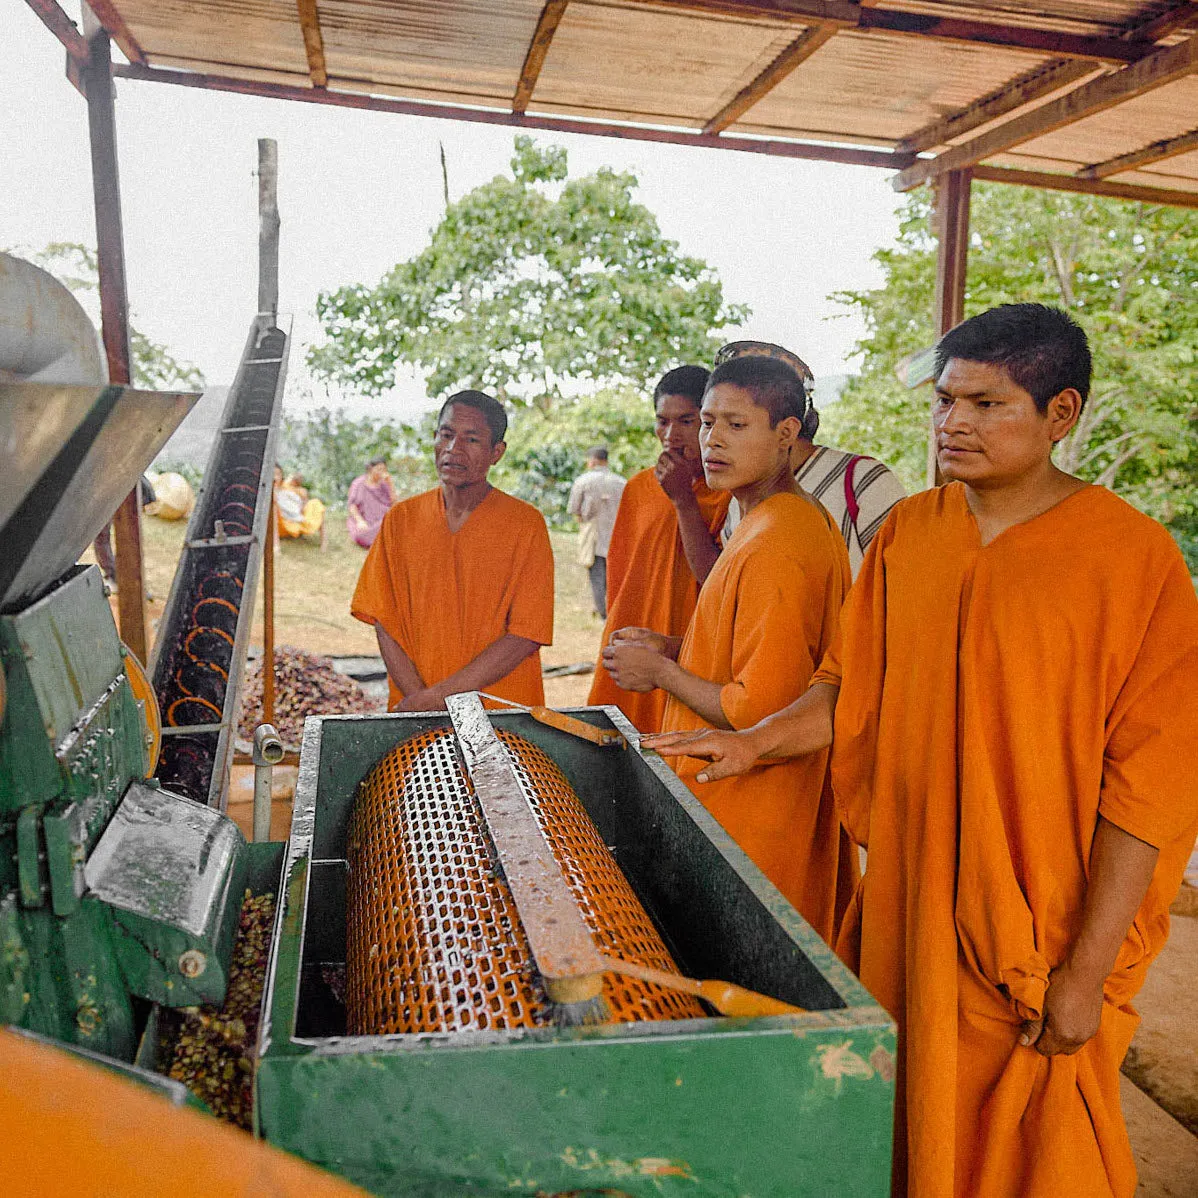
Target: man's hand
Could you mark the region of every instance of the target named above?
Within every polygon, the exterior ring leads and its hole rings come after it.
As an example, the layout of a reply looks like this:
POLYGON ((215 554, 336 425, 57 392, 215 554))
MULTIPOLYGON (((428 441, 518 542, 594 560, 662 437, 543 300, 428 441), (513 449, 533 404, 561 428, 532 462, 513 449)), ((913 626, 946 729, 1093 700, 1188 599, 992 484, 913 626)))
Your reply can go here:
POLYGON ((681 638, 667 636, 647 628, 636 626, 627 626, 613 631, 608 644, 635 644, 676 660, 681 644, 681 638))
POLYGON ((760 761, 760 752, 751 731, 698 730, 689 732, 663 733, 641 737, 640 748, 653 750, 667 756, 684 755, 710 760, 712 764, 695 776, 700 783, 714 782, 727 777, 745 773, 760 761))
POLYGON ((665 451, 659 457, 655 467, 655 477, 671 501, 676 504, 694 499, 693 484, 702 474, 701 462, 690 462, 677 453, 665 451))
POLYGON ((1064 964, 1050 973, 1042 1019, 1024 1022, 1019 1042, 1025 1046, 1033 1046, 1043 1056, 1072 1055, 1082 1048, 1099 1030, 1103 1000, 1103 979, 1081 973, 1064 964))
POLYGON ((445 696, 438 687, 428 687, 416 691, 404 698, 393 710, 397 712, 416 712, 445 710, 446 706, 445 696))
POLYGON ((663 664, 669 660, 649 642, 644 640, 618 640, 603 649, 603 664, 621 689, 642 693, 651 691, 659 687, 663 664))

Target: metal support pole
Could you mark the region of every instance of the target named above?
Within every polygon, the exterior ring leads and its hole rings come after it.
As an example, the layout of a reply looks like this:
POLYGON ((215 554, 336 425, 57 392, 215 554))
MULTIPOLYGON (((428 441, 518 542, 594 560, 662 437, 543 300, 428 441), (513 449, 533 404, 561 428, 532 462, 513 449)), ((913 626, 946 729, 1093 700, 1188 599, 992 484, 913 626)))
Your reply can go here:
POLYGON ((253 738, 252 759, 254 767, 254 786, 252 838, 255 843, 270 840, 273 766, 281 761, 284 755, 284 747, 274 727, 267 722, 256 726, 253 738))
POLYGON ((264 641, 263 670, 263 719, 268 724, 273 724, 275 699, 275 632, 274 625, 275 565, 274 561, 277 531, 276 525, 277 515, 273 481, 272 483, 264 546, 263 575, 263 619, 264 641))
MULTIPOLYGON (((938 339, 963 320, 966 284, 970 218, 971 173, 968 169, 941 174, 934 184, 934 221, 938 244, 935 299, 935 332, 938 339)), ((929 432, 927 478, 927 484, 930 488, 941 482, 937 466, 934 438, 929 432)))
POLYGON ((259 216, 260 221, 258 313, 278 316, 278 278, 280 219, 277 203, 277 175, 278 171, 277 144, 274 139, 258 139, 259 216))
MULTIPOLYGON (((103 339, 111 382, 126 385, 133 381, 115 121, 114 89, 108 35, 101 29, 88 32, 89 60, 83 74, 87 102, 97 236, 97 258, 103 339)), ((144 664, 148 648, 144 603, 144 570, 141 531, 141 503, 136 484, 114 517, 119 626, 122 640, 144 664)), ((95 20, 84 6, 85 29, 95 20)))

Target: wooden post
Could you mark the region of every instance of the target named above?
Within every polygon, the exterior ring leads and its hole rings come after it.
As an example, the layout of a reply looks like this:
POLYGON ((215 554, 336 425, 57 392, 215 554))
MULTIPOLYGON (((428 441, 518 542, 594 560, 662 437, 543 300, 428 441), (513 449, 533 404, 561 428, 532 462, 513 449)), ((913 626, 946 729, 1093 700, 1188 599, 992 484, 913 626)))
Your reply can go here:
POLYGON ((276 317, 278 310, 278 270, 280 219, 277 203, 277 142, 272 139, 258 139, 259 216, 260 221, 258 312, 276 317))
POLYGON ((275 583, 276 510, 274 485, 272 481, 265 539, 263 551, 263 621, 264 639, 263 662, 263 723, 274 724, 275 686, 274 611, 275 583))
MULTIPOLYGON (((938 243, 935 300, 935 332, 938 339, 963 320, 967 269, 970 218, 971 174, 969 170, 950 171, 936 179, 934 186, 934 220, 938 243)), ((938 472, 934 436, 929 433, 927 468, 927 486, 936 486, 942 481, 938 472)))
MULTIPOLYGON (((97 236, 97 257, 103 340, 111 383, 128 385, 133 381, 115 122, 115 110, 109 39, 84 5, 84 14, 90 57, 84 72, 84 86, 87 102, 97 236)), ((136 484, 113 518, 120 636, 144 665, 148 649, 144 601, 144 569, 141 534, 141 507, 139 489, 136 484)))

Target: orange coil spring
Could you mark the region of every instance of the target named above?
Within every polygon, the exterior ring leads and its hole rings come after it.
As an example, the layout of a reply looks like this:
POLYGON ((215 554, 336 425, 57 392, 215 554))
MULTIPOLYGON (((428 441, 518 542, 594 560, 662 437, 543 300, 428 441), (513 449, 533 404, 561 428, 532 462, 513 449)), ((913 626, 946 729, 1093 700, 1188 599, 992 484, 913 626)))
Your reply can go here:
MULTIPOLYGON (((348 833, 347 1018, 349 1034, 413 1033, 538 1027, 553 1022, 509 888, 498 871, 481 809, 460 763, 452 731, 435 729, 400 744, 378 763, 361 783, 348 833)), ((500 731, 541 826, 600 951, 661 969, 677 972, 667 948, 565 777, 548 756, 525 739, 500 731)), ((604 996, 613 1022, 702 1018, 706 1014, 696 999, 652 984, 609 973, 604 980, 604 996)))

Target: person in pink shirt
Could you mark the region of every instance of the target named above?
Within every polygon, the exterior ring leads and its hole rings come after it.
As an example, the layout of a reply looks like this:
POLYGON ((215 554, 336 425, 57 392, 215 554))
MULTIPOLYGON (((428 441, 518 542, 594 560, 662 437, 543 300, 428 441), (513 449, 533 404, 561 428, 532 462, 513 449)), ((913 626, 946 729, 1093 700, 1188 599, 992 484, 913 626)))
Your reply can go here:
POLYGON ((369 548, 373 543, 385 516, 397 500, 384 457, 371 458, 367 465, 366 473, 352 481, 348 496, 347 529, 352 540, 362 548, 369 548))

